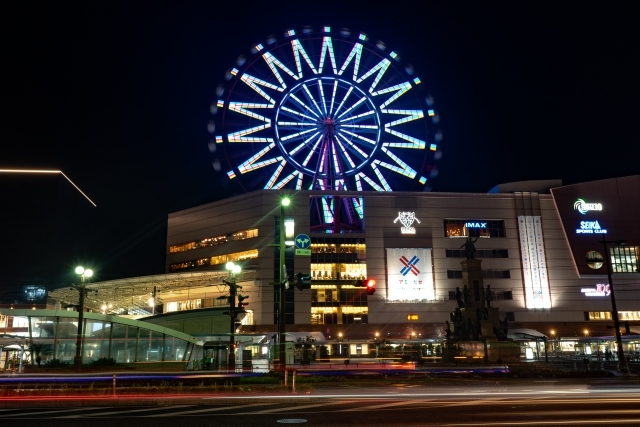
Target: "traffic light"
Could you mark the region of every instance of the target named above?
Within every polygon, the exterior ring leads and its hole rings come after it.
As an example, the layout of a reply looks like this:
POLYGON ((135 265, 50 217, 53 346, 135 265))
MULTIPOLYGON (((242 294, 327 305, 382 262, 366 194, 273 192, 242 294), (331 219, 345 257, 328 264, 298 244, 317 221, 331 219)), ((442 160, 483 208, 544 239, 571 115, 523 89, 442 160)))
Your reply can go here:
POLYGON ((300 290, 301 291, 305 289, 310 289, 311 285, 311 275, 309 274, 297 273, 296 278, 296 288, 300 290))
POLYGON ((237 296, 238 300, 238 308, 242 310, 243 308, 249 304, 250 303, 242 302, 246 299, 249 298, 248 296, 240 295, 237 296))
POLYGON ((366 289, 367 291, 367 295, 372 295, 374 294, 376 290, 375 286, 376 284, 375 280, 371 279, 367 279, 365 282, 366 289))
POLYGON ((360 280, 356 281, 355 286, 358 287, 365 287, 368 295, 372 295, 374 294, 376 289, 375 290, 376 281, 372 279, 366 279, 364 280, 360 280))

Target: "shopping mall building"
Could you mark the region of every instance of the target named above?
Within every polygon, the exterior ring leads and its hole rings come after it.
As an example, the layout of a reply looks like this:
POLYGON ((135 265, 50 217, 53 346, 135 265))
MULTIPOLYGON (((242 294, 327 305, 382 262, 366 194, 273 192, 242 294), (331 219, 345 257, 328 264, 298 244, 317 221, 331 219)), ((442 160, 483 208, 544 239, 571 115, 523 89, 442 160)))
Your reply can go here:
MULTIPOLYGON (((564 186, 559 181, 534 181, 499 185, 487 193, 386 192, 256 191, 168 215, 166 274, 87 284, 95 293, 88 295, 84 308, 99 314, 140 319, 165 331, 186 334, 203 346, 193 354, 198 360, 203 350, 224 361, 230 330, 226 281, 235 280, 242 288, 239 293, 248 297, 247 312, 236 330, 238 347, 266 363, 278 329, 280 261, 278 248, 281 201, 287 195, 292 203, 284 209, 285 224, 294 222, 294 229, 286 228, 295 245, 286 247, 285 262, 291 285, 285 295, 285 318, 288 341, 312 339, 326 350, 316 355, 371 356, 377 341, 438 346, 444 340, 445 322, 456 306, 455 292, 462 282, 463 245, 470 237, 475 243, 475 257, 482 261, 484 284, 491 287, 492 303, 508 321, 510 338, 526 340, 546 336, 549 340, 565 338, 574 343, 583 338, 611 336, 611 285, 606 271, 609 260, 620 320, 629 322, 632 338, 640 326, 640 175, 564 186), (299 290, 295 288, 296 273, 311 273, 311 289, 299 290), (376 280, 375 293, 369 295, 358 283, 364 279, 376 280), (243 271, 231 278, 225 267, 230 260, 241 266, 243 271)), ((63 309, 77 303, 78 293, 67 287, 50 292, 51 308, 63 309)), ((8 309, 3 312, 5 334, 12 332, 8 309)), ((638 350, 637 338, 629 349, 638 350)))
MULTIPOLYGON (((511 329, 528 328, 549 336, 611 335, 606 326, 611 323, 610 286, 603 255, 609 256, 621 320, 640 325, 640 175, 565 186, 557 181, 536 181, 499 185, 486 194, 465 193, 357 192, 298 191, 285 194, 293 201, 283 212, 295 225, 294 235, 310 240, 310 252, 289 247, 284 258, 290 278, 299 273, 311 273, 312 289, 300 291, 291 286, 285 296, 285 317, 288 332, 321 332, 327 338, 369 339, 375 336, 399 338, 442 338, 445 322, 456 305, 455 291, 461 284, 461 261, 466 257, 462 246, 468 236, 475 241, 476 258, 481 259, 485 285, 490 285, 494 304, 509 322, 511 329), (356 286, 359 279, 375 279, 377 292, 368 296, 366 290, 356 286), (626 239, 624 246, 614 243, 626 239)), ((243 283, 243 293, 249 296, 250 314, 246 331, 268 333, 276 330, 278 311, 278 291, 271 283, 279 281, 279 251, 269 244, 278 243, 281 191, 262 190, 170 214, 168 224, 166 273, 223 270, 228 260, 242 265, 243 269, 256 272, 252 281, 243 283)), ((216 306, 216 298, 177 299, 163 294, 165 313, 184 308, 216 306)))

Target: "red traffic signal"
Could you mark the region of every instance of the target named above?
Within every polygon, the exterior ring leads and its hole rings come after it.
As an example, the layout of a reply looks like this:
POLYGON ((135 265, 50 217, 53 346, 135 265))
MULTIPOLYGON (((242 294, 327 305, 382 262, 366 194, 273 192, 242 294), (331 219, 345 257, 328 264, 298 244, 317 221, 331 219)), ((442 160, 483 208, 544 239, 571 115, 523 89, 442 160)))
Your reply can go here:
POLYGON ((367 290, 367 295, 372 295, 374 294, 376 290, 375 285, 376 285, 376 281, 372 279, 368 279, 365 281, 365 285, 367 290))
POLYGON ((364 280, 360 280, 356 281, 355 286, 358 287, 365 287, 368 295, 372 295, 375 293, 375 289, 376 281, 373 279, 368 279, 364 280))

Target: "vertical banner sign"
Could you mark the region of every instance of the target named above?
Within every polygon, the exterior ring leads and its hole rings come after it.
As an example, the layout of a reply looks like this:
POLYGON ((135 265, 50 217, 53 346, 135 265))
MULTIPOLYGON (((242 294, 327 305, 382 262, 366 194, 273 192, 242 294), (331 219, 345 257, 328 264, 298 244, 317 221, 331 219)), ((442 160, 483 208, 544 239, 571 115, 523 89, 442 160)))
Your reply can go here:
POLYGON ((540 216, 519 216, 518 221, 524 283, 525 304, 528 309, 551 309, 551 303, 548 277, 540 216))
POLYGON ((423 248, 386 248, 387 270, 387 300, 391 301, 414 302, 425 302, 435 299, 435 295, 432 265, 431 249, 423 248))

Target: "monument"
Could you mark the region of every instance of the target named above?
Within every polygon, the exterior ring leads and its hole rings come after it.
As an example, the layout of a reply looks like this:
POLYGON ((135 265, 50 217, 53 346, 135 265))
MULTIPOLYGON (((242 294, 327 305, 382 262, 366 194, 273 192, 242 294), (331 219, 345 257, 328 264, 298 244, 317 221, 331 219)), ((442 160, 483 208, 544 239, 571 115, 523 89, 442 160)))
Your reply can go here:
POLYGON ((459 361, 466 356, 474 361, 496 362, 519 361, 519 346, 507 338, 508 322, 500 319, 499 308, 492 306, 493 298, 489 284, 485 289, 482 271, 481 260, 475 259, 476 250, 475 245, 477 238, 473 240, 469 237, 461 247, 465 249, 466 259, 461 262, 462 270, 462 291, 457 286, 455 297, 457 305, 447 322, 447 344, 449 361, 459 361))

